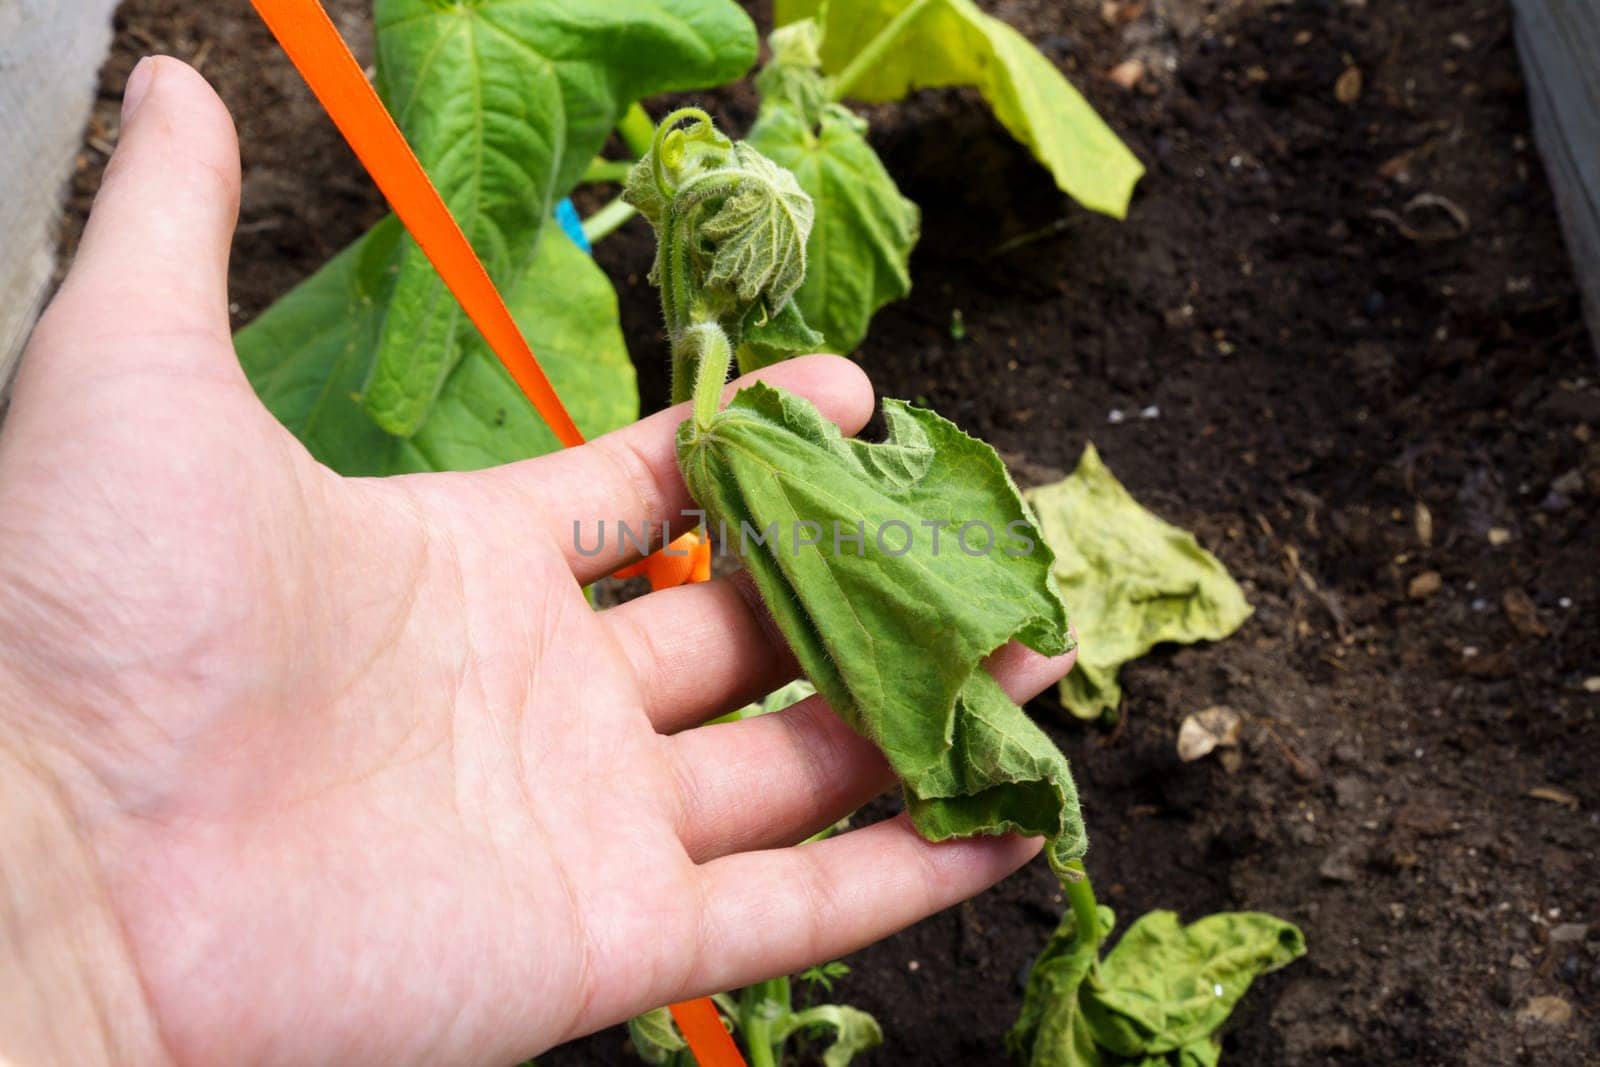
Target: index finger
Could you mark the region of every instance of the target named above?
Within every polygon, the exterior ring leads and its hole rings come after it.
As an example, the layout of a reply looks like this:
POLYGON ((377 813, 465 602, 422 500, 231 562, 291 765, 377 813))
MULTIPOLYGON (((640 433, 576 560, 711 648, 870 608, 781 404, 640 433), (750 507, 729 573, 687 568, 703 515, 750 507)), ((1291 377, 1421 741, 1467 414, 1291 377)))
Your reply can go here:
MULTIPOLYGON (((678 470, 675 451, 676 429, 690 415, 690 406, 684 403, 574 449, 476 474, 524 503, 528 513, 548 528, 580 583, 587 584, 638 558, 637 550, 619 551, 618 523, 624 523, 637 534, 647 530, 654 548, 662 545, 663 522, 670 530, 669 539, 693 526, 694 519, 683 514, 695 507, 678 470), (601 521, 605 522, 605 545, 595 553, 601 521)), ((807 397, 847 435, 857 433, 871 417, 874 393, 866 376, 852 361, 835 356, 808 356, 780 363, 734 381, 724 393, 725 400, 757 379, 807 397)))
POLYGON ((935 844, 921 838, 903 814, 889 820, 801 846, 728 856, 702 865, 703 941, 694 957, 696 968, 685 983, 697 994, 735 988, 848 954, 987 889, 1030 861, 1041 849, 1043 840, 1012 835, 953 840, 935 844))

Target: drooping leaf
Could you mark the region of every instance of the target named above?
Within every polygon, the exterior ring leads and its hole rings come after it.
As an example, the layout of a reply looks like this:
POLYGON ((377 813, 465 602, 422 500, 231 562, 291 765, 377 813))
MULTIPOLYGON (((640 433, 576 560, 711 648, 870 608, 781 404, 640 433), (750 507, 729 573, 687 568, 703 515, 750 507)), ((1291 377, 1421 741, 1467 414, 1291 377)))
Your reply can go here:
POLYGON ((807 248, 809 272, 795 299, 807 323, 822 332, 828 350, 847 355, 861 343, 878 308, 910 292, 909 257, 920 235, 920 213, 916 205, 904 197, 865 138, 866 123, 842 106, 826 104, 809 113, 785 94, 767 97, 749 141, 778 164, 789 169, 815 204, 816 222, 807 248))
POLYGON ((823 1067, 847 1067, 858 1054, 882 1044, 884 1036, 881 1026, 873 1016, 862 1010, 846 1005, 823 1004, 811 1007, 795 1013, 786 1020, 780 1039, 796 1031, 826 1030, 832 1033, 833 1039, 821 1053, 823 1067))
MULTIPOLYGON (((264 403, 326 465, 346 475, 384 475, 416 471, 479 469, 555 451, 558 442, 481 339, 470 337, 426 424, 408 440, 385 433, 363 411, 358 396, 395 280, 394 251, 402 234, 397 220, 390 217, 242 330, 234 340, 243 366, 264 403)), ((533 262, 504 293, 509 307, 581 430, 591 436, 625 425, 637 417, 637 386, 621 333, 615 294, 603 272, 556 227, 542 239, 533 262)))
POLYGON ((809 324, 799 308, 799 293, 775 314, 762 318, 753 313, 746 316, 747 324, 741 333, 739 353, 739 364, 742 374, 800 355, 824 351, 826 344, 824 336, 809 324))
MULTIPOLYGON (((1013 1061, 1032 1067, 1213 1067, 1220 1058, 1217 1032, 1256 977, 1289 964, 1305 952, 1304 937, 1294 925, 1258 912, 1217 913, 1183 927, 1173 911, 1156 911, 1139 918, 1095 969, 1093 948, 1079 938, 1070 910, 1030 972, 1022 1012, 1006 1039, 1013 1061)), ((1110 933, 1114 920, 1110 910, 1101 908, 1103 936, 1110 933)))
MULTIPOLYGON (((749 18, 730 0, 613 0, 604 4, 578 5, 555 0, 375 0, 380 90, 420 159, 497 284, 511 286, 532 261, 557 202, 574 186, 628 105, 656 92, 719 84, 742 73, 755 59, 756 39, 749 18)), ((410 436, 419 430, 473 335, 472 327, 420 249, 408 236, 402 241, 394 290, 381 325, 362 403, 370 416, 391 435, 410 436)))
MULTIPOLYGON (((898 39, 849 90, 849 97, 871 103, 898 100, 917 88, 973 85, 986 98, 1001 123, 1051 171, 1059 188, 1088 208, 1123 218, 1135 185, 1144 172, 1141 164, 1055 66, 1011 26, 983 12, 973 0, 934 0, 914 16, 898 39)), ((776 21, 781 25, 816 16, 823 29, 822 58, 824 72, 836 76, 915 0, 776 0, 776 21)))
POLYGON ((1080 1005, 1081 990, 1095 967, 1098 941, 1114 928, 1114 916, 1110 909, 1099 907, 1100 937, 1091 942, 1079 936, 1074 913, 1069 907, 1047 946, 1029 970, 1020 1017, 1006 1035, 1006 1048, 1013 1062, 1031 1067, 1108 1067, 1108 1059, 1094 1041, 1080 1005))
POLYGON ((1135 922, 1101 963, 1097 980, 1086 992, 1082 1009, 1098 1044, 1123 1056, 1168 1055, 1181 1052, 1201 1060, 1208 1054, 1197 1046, 1215 1047, 1214 1035, 1256 977, 1287 965, 1307 951, 1302 933, 1292 924, 1260 912, 1217 913, 1183 927, 1174 911, 1152 911, 1135 922))
POLYGON ((1117 676, 1122 665, 1142 656, 1158 643, 1219 640, 1234 632, 1253 611, 1222 564, 1198 544, 1193 535, 1167 523, 1140 506, 1103 463, 1093 445, 1088 445, 1075 472, 1062 482, 1029 490, 1025 495, 1039 517, 1044 537, 1055 553, 1054 574, 1074 614, 1080 642, 1077 666, 1059 687, 1062 704, 1082 719, 1116 712, 1122 700, 1117 676))
POLYGON ((1046 836, 1049 859, 1062 876, 1087 845, 1066 758, 980 666, 981 659, 1013 638, 1047 655, 1070 648, 1066 614, 1050 575, 1051 556, 997 454, 937 415, 893 400, 884 404, 890 437, 880 445, 847 440, 806 401, 762 384, 744 390, 703 429, 690 420, 679 432, 679 461, 692 494, 747 564, 768 607, 812 682, 847 723, 880 747, 901 779, 913 824, 930 840, 1012 831, 1046 836))
POLYGON ((637 1055, 647 1064, 657 1067, 665 1067, 675 1061, 678 1055, 687 1049, 687 1044, 675 1025, 669 1009, 662 1007, 627 1020, 627 1029, 637 1055))

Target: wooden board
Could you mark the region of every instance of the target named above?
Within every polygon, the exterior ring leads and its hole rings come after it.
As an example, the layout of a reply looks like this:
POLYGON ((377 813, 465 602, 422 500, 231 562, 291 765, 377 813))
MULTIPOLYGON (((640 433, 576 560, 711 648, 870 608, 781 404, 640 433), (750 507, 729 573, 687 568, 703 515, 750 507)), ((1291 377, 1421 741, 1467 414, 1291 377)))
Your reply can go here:
POLYGON ((0 0, 0 396, 45 297, 55 264, 55 232, 65 184, 79 149, 97 84, 97 74, 111 41, 110 16, 116 0, 0 0))
POLYGON ((1524 68, 1539 147, 1560 208, 1567 243, 1585 299, 1590 334, 1600 357, 1600 0, 1515 0, 1516 37, 1524 68))

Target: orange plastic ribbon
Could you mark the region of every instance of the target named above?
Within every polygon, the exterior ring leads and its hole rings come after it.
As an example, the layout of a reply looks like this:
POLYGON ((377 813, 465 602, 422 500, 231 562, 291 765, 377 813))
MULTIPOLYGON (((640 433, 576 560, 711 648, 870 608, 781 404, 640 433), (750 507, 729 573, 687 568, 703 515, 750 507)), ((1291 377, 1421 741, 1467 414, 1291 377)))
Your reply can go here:
POLYGON ((628 579, 642 576, 648 578, 653 592, 685 584, 710 581, 712 547, 709 537, 697 531, 680 536, 665 549, 615 573, 615 578, 628 579))
POLYGON ((714 1004, 708 997, 670 1005, 672 1016, 701 1067, 745 1067, 745 1061, 714 1004))
MULTIPOLYGON (((516 383, 564 447, 578 446, 585 441, 515 322, 488 273, 319 0, 251 0, 256 9, 410 233, 516 383)), ((701 1067, 746 1067, 712 1000, 703 998, 671 1006, 671 1012, 701 1067)), ((710 544, 691 534, 674 542, 674 552, 661 551, 635 566, 650 576, 653 589, 710 578, 710 544)))
POLYGON ((411 234, 492 349, 561 443, 568 448, 583 443, 583 438, 531 350, 479 258, 318 0, 252 0, 253 4, 411 234))

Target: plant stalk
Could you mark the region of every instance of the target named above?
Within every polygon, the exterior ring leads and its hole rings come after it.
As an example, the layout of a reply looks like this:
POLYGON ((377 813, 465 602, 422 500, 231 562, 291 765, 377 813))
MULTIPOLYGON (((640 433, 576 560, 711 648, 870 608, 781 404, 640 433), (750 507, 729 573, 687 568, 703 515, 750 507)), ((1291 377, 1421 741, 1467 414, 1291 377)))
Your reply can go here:
POLYGON ((636 208, 617 197, 584 221, 581 228, 591 245, 597 243, 613 233, 638 213, 636 208))
POLYGON ((641 104, 635 103, 625 114, 618 124, 617 131, 629 151, 637 158, 642 158, 650 151, 653 144, 656 130, 654 123, 641 104))
POLYGON ((1063 882, 1064 890, 1072 909, 1080 943, 1087 943, 1095 949, 1097 956, 1101 937, 1097 902, 1091 882, 1081 861, 1076 861, 1069 866, 1082 875, 1076 882, 1063 882))
MULTIPOLYGON (((694 353, 684 353, 697 362, 694 368, 694 416, 696 428, 702 431, 709 428, 721 405, 721 397, 732 361, 731 347, 724 331, 715 322, 705 322, 691 328, 684 347, 693 347, 694 353)), ((674 353, 674 369, 677 374, 679 359, 674 353)))
POLYGON ((790 1010, 790 989, 787 977, 759 983, 746 989, 741 996, 740 1011, 740 1029, 745 1041, 749 1058, 749 1067, 778 1067, 778 1060, 774 1052, 774 1035, 771 1024, 775 1014, 787 1015, 790 1010))
POLYGON ((595 157, 586 169, 580 181, 587 184, 612 183, 620 183, 626 181, 634 166, 634 162, 625 160, 619 161, 608 160, 602 157, 595 157))
POLYGON ((886 25, 849 63, 832 81, 829 94, 832 101, 839 102, 847 96, 852 88, 879 64, 907 27, 938 0, 913 0, 886 25))

